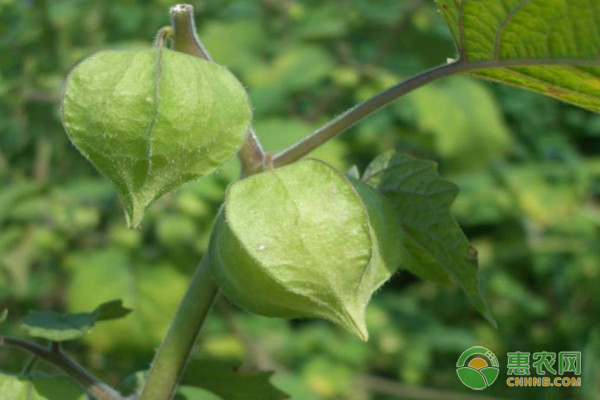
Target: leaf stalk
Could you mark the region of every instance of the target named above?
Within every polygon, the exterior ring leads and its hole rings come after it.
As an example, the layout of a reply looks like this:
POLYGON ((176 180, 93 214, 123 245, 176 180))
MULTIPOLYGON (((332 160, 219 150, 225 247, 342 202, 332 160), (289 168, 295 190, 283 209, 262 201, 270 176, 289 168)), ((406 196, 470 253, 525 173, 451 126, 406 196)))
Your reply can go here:
POLYGON ((414 90, 439 79, 460 73, 469 69, 468 64, 458 61, 453 61, 426 71, 400 83, 355 106, 332 120, 322 127, 289 148, 275 155, 273 162, 275 167, 286 165, 298 160, 354 125, 366 117, 386 106, 395 100, 414 90))

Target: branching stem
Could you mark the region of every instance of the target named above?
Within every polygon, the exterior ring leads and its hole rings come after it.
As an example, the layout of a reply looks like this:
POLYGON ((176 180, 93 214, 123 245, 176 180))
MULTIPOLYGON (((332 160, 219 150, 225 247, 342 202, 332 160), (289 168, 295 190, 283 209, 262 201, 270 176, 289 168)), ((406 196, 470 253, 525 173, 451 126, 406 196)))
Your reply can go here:
MULTIPOLYGON (((208 257, 205 256, 196 270, 167 334, 156 355, 149 372, 148 378, 140 395, 140 400, 169 400, 173 397, 191 354, 195 343, 205 319, 211 308, 218 294, 218 288, 210 273, 208 257)), ((210 61, 212 59, 197 36, 192 5, 179 4, 172 7, 170 11, 173 34, 173 50, 178 51, 210 61)), ((263 152, 252 129, 250 129, 239 155, 242 166, 242 175, 248 175, 261 168, 263 160, 263 152)))
MULTIPOLYGON (((264 152, 251 127, 242 148, 238 153, 242 166, 242 178, 261 171, 288 164, 298 160, 369 115, 408 93, 427 84, 445 77, 479 69, 494 68, 504 68, 521 65, 544 65, 548 60, 519 60, 484 62, 467 62, 460 59, 426 71, 394 86, 361 103, 342 114, 324 126, 286 150, 274 156, 264 152)), ((169 331, 155 357, 146 383, 139 400, 170 400, 174 394, 202 325, 218 293, 218 289, 209 272, 209 262, 205 257, 196 272, 173 321, 169 331)), ((172 30, 166 29, 161 30, 164 39, 169 35, 173 41, 173 50, 179 51, 211 61, 212 59, 197 36, 193 14, 193 6, 184 4, 171 7, 171 16, 172 30)), ((568 64, 571 60, 563 60, 563 64, 568 64)))
POLYGON ((469 69, 469 65, 459 61, 455 61, 437 67, 424 72, 398 84, 357 105, 329 122, 324 126, 286 150, 276 155, 273 160, 274 166, 276 167, 288 164, 298 160, 322 145, 329 140, 350 128, 358 122, 374 112, 384 107, 400 97, 424 85, 445 77, 457 74, 465 71, 469 69))
POLYGON ((36 344, 20 339, 0 336, 0 345, 12 346, 28 352, 37 358, 43 360, 60 369, 72 378, 90 394, 97 400, 124 400, 122 396, 109 386, 92 375, 80 365, 61 351, 60 346, 56 346, 54 342, 49 350, 36 344))
POLYGON ((213 280, 209 270, 208 258, 204 257, 200 265, 196 270, 189 287, 181 303, 169 330, 153 361, 146 383, 140 396, 140 400, 168 400, 172 398, 175 392, 193 348, 194 344, 207 315, 211 309, 218 292, 218 288, 213 280))

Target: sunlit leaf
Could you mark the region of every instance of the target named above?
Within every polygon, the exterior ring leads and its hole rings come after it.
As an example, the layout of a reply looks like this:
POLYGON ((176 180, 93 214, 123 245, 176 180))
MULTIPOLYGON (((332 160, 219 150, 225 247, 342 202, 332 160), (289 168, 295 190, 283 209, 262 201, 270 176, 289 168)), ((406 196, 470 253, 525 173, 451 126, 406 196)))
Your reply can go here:
POLYGON ((596 1, 578 0, 437 0, 441 12, 451 28, 461 59, 478 67, 475 75, 542 93, 580 106, 596 112, 600 111, 600 60, 599 56, 600 40, 600 3, 596 1))

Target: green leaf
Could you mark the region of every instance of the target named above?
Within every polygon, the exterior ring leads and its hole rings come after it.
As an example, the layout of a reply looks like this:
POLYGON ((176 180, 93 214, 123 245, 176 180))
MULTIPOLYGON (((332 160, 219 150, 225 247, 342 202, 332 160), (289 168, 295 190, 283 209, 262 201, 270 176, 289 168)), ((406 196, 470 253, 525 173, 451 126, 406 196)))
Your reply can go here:
POLYGON ((1 324, 7 320, 8 316, 8 309, 4 309, 0 314, 0 324, 1 324))
POLYGON ((42 338, 55 342, 67 341, 77 339, 83 336, 95 326, 96 322, 112 320, 121 318, 129 314, 132 311, 123 307, 121 300, 110 301, 99 306, 92 313, 61 314, 56 312, 46 311, 30 311, 28 315, 22 320, 22 327, 27 331, 30 336, 42 338))
POLYGON ((88 400, 87 395, 69 378, 62 376, 49 376, 36 373, 29 377, 10 375, 0 373, 0 398, 8 400, 88 400))
POLYGON ((462 60, 472 64, 472 68, 477 70, 473 75, 531 90, 572 103, 596 112, 600 111, 600 61, 599 57, 600 35, 600 3, 596 1, 582 0, 437 0, 440 11, 449 24, 462 60))
POLYGON ((72 142, 116 187, 125 206, 129 226, 138 226, 147 207, 160 196, 190 181, 208 174, 231 158, 241 146, 251 119, 249 100, 241 83, 225 68, 198 58, 164 49, 154 49, 143 51, 107 51, 98 53, 79 64, 69 75, 62 104, 63 124, 72 142))
POLYGON ((440 176, 435 162, 416 159, 409 156, 388 152, 378 157, 369 165, 362 179, 387 197, 398 215, 402 229, 401 240, 403 253, 402 266, 422 278, 441 283, 452 281, 459 285, 482 314, 491 321, 493 320, 480 293, 478 278, 478 268, 475 249, 470 245, 465 235, 451 214, 450 208, 458 193, 458 187, 440 176))
POLYGON ((93 312, 97 314, 96 322, 113 320, 120 319, 126 316, 132 312, 132 310, 124 307, 121 300, 115 300, 102 304, 93 312))
POLYGON ((280 400, 289 398, 286 394, 274 386, 270 381, 273 372, 251 372, 239 371, 236 363, 221 360, 199 359, 191 361, 181 382, 183 386, 180 390, 180 394, 184 394, 183 398, 190 400, 207 399, 211 398, 201 392, 191 395, 193 391, 190 387, 199 387, 219 396, 222 400, 280 400))
POLYGON ((343 326, 365 341, 368 336, 365 323, 365 309, 373 292, 393 274, 400 262, 395 239, 398 224, 393 223, 393 210, 386 208, 385 198, 360 181, 353 184, 341 174, 326 164, 315 160, 304 160, 291 165, 255 175, 231 185, 228 191, 224 210, 219 217, 211 243, 211 264, 214 276, 224 293, 239 306, 258 314, 285 318, 316 317, 328 319, 343 326))

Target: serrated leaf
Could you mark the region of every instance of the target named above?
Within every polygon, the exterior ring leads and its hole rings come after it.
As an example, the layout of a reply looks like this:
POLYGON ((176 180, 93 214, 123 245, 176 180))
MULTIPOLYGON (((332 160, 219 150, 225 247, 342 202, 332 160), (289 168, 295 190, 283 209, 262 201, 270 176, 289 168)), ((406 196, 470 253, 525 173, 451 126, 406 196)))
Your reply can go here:
POLYGON ((80 338, 94 328, 96 322, 112 320, 121 318, 129 314, 131 310, 124 308, 121 300, 116 300, 99 305, 93 312, 87 313, 65 314, 49 311, 30 311, 28 315, 22 319, 22 327, 27 331, 30 336, 42 338, 57 342, 73 340, 80 338))
POLYGON ((116 187, 125 206, 129 225, 138 226, 146 209, 155 199, 187 182, 201 177, 213 171, 233 156, 241 146, 251 119, 249 100, 241 83, 225 68, 198 58, 165 49, 155 49, 143 51, 106 51, 95 54, 78 65, 69 75, 62 104, 63 124, 72 142, 116 187))
POLYGON ((198 359, 190 362, 181 383, 183 387, 180 393, 188 395, 182 396, 187 400, 192 400, 210 398, 204 394, 200 397, 201 392, 196 393, 196 397, 190 395, 191 390, 184 387, 199 387, 217 395, 224 400, 282 400, 290 397, 273 385, 270 381, 273 372, 251 372, 239 371, 236 363, 227 361, 204 359, 198 359))
POLYGON ((436 162, 421 160, 405 155, 388 152, 375 159, 364 173, 363 180, 387 197, 396 211, 402 227, 401 241, 403 250, 403 267, 423 278, 440 283, 452 281, 461 287, 480 312, 491 321, 493 320, 481 295, 479 287, 476 252, 451 214, 450 208, 458 193, 458 187, 452 183, 443 179, 438 173, 436 162))
POLYGON ((70 378, 62 376, 49 376, 40 374, 36 374, 27 377, 23 376, 9 375, 0 373, 0 399, 5 400, 88 400, 87 396, 70 378))
POLYGON ((462 60, 473 65, 474 75, 531 90, 572 103, 596 112, 600 111, 600 2, 584 0, 437 0, 440 11, 450 26, 462 60))

